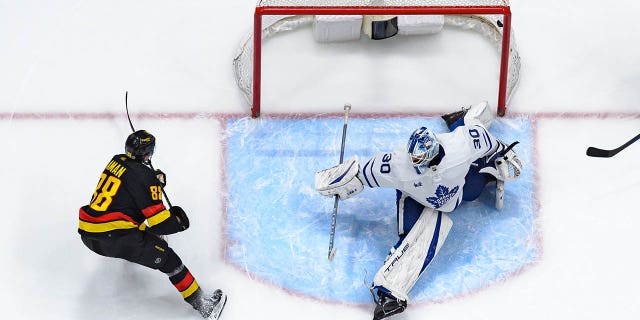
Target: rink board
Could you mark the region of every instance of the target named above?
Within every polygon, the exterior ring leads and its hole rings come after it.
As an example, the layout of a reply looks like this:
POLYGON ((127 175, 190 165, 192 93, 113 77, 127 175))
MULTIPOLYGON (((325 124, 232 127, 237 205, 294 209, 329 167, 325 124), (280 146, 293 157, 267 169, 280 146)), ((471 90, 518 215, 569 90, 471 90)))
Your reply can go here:
MULTIPOLYGON (((339 203, 335 242, 337 252, 333 262, 328 262, 327 255, 334 199, 320 196, 314 190, 314 175, 316 171, 335 165, 339 160, 343 118, 286 119, 272 118, 254 120, 244 118, 226 120, 227 214, 227 260, 256 277, 296 293, 323 300, 353 303, 370 303, 371 297, 363 282, 371 283, 373 276, 381 266, 390 248, 397 241, 395 190, 379 188, 364 190, 360 195, 339 203)), ((521 142, 515 149, 526 165, 521 180, 506 185, 505 206, 501 212, 494 208, 494 186, 488 186, 477 201, 464 203, 451 215, 454 225, 442 249, 410 293, 411 301, 439 301, 477 291, 497 281, 513 276, 538 258, 539 252, 536 225, 536 191, 532 163, 534 150, 531 121, 525 117, 496 120, 489 130, 498 138, 508 143, 517 140, 521 142)), ((440 118, 356 118, 349 121, 344 158, 357 154, 363 162, 378 152, 387 152, 405 144, 411 132, 421 126, 426 126, 437 132, 448 132, 440 118)))

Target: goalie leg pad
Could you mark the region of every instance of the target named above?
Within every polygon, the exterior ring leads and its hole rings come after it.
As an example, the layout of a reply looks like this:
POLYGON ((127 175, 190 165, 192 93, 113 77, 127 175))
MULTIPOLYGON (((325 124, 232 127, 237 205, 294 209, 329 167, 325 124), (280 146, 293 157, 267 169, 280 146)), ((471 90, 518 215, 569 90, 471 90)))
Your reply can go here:
POLYGON ((395 297, 404 301, 408 301, 408 293, 413 287, 438 252, 442 246, 452 226, 452 221, 445 213, 429 208, 425 208, 420 217, 411 230, 395 249, 394 247, 382 266, 375 276, 373 284, 375 288, 383 288, 387 290, 395 297))
POLYGON ((445 122, 450 131, 455 130, 458 126, 465 125, 481 124, 488 129, 495 117, 495 116, 491 110, 487 101, 483 101, 477 104, 468 107, 464 107, 459 111, 446 114, 441 116, 445 122))
POLYGON ((465 125, 470 125, 474 123, 480 122, 485 128, 489 129, 492 122, 495 118, 495 116, 489 105, 487 101, 483 101, 473 106, 471 106, 467 112, 464 117, 464 121, 465 125))
POLYGON ((317 172, 315 176, 315 188, 321 195, 328 196, 338 195, 342 201, 347 199, 361 192, 364 188, 362 181, 357 177, 359 170, 359 164, 357 156, 355 155, 336 166, 317 172))

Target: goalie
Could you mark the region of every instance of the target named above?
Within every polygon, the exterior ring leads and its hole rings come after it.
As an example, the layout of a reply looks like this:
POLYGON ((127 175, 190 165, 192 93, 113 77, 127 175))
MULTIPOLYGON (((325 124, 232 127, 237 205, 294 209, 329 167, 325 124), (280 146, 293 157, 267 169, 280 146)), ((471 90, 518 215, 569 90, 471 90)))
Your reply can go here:
POLYGON ((521 175, 522 163, 512 148, 517 142, 508 146, 493 137, 487 130, 494 117, 486 101, 468 108, 442 116, 451 132, 437 135, 425 127, 415 130, 410 137, 406 147, 399 147, 393 152, 377 154, 360 166, 357 156, 353 156, 342 164, 316 173, 315 186, 319 193, 326 196, 338 195, 342 201, 361 192, 365 188, 384 187, 396 189, 397 216, 399 240, 391 249, 382 266, 374 277, 371 291, 375 304, 373 320, 381 319, 403 312, 407 306, 409 292, 441 248, 452 226, 452 221, 447 214, 457 208, 463 201, 474 201, 488 184, 496 182, 496 208, 502 208, 505 181, 514 181, 521 175))

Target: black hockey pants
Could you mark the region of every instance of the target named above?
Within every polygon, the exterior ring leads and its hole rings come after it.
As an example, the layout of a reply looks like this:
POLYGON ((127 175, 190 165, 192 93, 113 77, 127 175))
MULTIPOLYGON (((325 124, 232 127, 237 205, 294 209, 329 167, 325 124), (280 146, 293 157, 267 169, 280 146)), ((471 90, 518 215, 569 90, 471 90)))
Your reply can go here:
POLYGON ((125 235, 107 235, 107 237, 94 237, 81 235, 81 239, 86 246, 94 252, 100 255, 108 257, 119 258, 167 273, 172 272, 182 264, 181 260, 173 250, 169 247, 167 242, 155 235, 145 231, 133 230, 125 235))

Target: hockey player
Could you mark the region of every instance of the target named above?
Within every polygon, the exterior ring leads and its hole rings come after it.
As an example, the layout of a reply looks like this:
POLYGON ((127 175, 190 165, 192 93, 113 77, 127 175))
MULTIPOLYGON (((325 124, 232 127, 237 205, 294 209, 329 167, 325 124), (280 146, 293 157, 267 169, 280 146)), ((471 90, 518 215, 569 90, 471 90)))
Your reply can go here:
POLYGON ((452 221, 447 214, 457 208, 464 201, 471 201, 477 198, 488 183, 496 182, 496 207, 501 208, 504 189, 503 182, 518 179, 522 169, 521 161, 510 147, 495 139, 487 130, 493 118, 493 114, 485 101, 469 108, 442 116, 451 132, 436 134, 424 127, 415 130, 409 139, 407 146, 401 146, 393 152, 377 154, 360 166, 357 156, 353 156, 342 164, 316 173, 316 191, 325 196, 338 195, 342 200, 352 197, 367 187, 384 187, 396 189, 398 241, 391 249, 383 265, 374 277, 371 291, 375 304, 373 320, 381 319, 403 312, 407 306, 409 292, 426 269, 443 244, 452 226, 452 221))
POLYGON ((164 206, 162 198, 163 193, 162 189, 166 184, 166 176, 161 170, 152 170, 151 161, 155 146, 155 137, 146 131, 140 130, 129 135, 125 144, 126 154, 118 154, 113 157, 102 172, 97 186, 89 204, 79 208, 79 226, 78 231, 84 244, 90 249, 99 255, 127 260, 165 273, 184 299, 205 318, 218 319, 225 305, 227 297, 220 289, 216 290, 211 294, 205 294, 181 259, 168 244, 159 236, 180 232, 189 228, 189 220, 184 210, 176 205, 168 209, 164 206))

